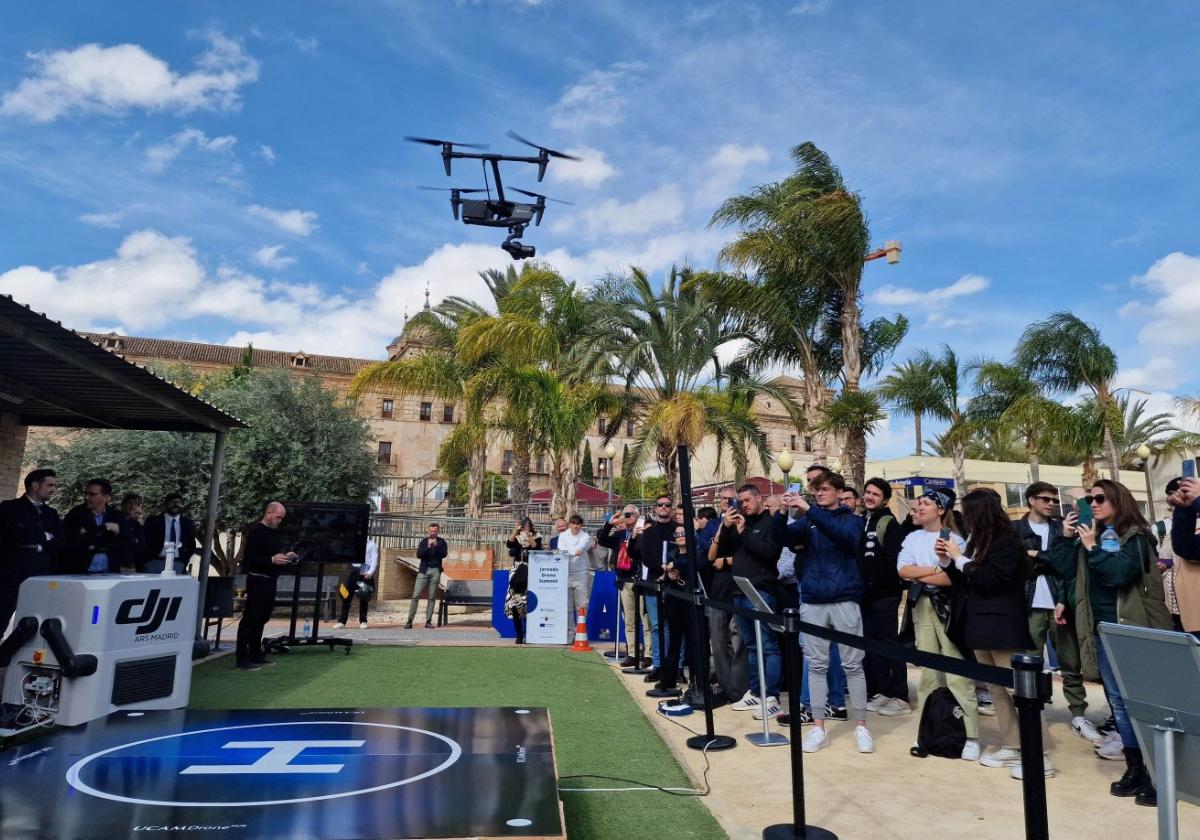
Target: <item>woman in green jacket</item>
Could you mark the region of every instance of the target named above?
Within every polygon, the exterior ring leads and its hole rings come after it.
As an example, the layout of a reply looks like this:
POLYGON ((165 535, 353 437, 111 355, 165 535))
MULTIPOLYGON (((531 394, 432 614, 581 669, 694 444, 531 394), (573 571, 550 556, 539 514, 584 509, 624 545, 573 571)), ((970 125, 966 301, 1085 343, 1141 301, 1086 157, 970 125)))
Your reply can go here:
POLYGON ((1050 563, 1066 582, 1081 644, 1087 639, 1094 645, 1099 671, 1123 746, 1127 767, 1122 779, 1111 784, 1110 791, 1114 796, 1134 796, 1137 804, 1156 805, 1156 795, 1107 654, 1099 637, 1098 623, 1108 622, 1170 629, 1170 619, 1166 611, 1162 580, 1156 562, 1155 541, 1150 528, 1126 486, 1104 478, 1093 485, 1085 499, 1090 503, 1095 520, 1093 525, 1078 524, 1078 514, 1073 512, 1064 519, 1064 538, 1051 548, 1050 563), (1109 525, 1115 530, 1119 541, 1106 547, 1102 538, 1109 525))

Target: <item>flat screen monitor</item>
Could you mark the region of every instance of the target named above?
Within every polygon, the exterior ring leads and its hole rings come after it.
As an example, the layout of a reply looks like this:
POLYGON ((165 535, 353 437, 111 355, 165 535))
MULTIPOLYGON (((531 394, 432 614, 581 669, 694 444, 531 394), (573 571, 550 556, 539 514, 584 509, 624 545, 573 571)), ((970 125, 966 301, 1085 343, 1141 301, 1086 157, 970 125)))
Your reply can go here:
POLYGON ((288 549, 300 555, 299 564, 346 564, 362 562, 365 556, 371 506, 367 504, 300 502, 284 502, 287 514, 279 529, 288 549))

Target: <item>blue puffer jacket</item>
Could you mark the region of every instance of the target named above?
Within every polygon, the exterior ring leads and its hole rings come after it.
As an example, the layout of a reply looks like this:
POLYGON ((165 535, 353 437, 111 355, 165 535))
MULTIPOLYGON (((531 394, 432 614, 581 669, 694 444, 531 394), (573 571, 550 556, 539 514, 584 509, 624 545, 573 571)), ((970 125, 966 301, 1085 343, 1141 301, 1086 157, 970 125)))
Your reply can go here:
POLYGON ((806 546, 796 560, 803 566, 800 582, 801 599, 805 603, 819 604, 862 600, 863 586, 859 570, 857 552, 864 525, 862 517, 855 515, 846 505, 830 510, 812 507, 806 515, 788 525, 786 515, 781 512, 774 517, 775 538, 781 545, 790 546, 802 544, 806 546))

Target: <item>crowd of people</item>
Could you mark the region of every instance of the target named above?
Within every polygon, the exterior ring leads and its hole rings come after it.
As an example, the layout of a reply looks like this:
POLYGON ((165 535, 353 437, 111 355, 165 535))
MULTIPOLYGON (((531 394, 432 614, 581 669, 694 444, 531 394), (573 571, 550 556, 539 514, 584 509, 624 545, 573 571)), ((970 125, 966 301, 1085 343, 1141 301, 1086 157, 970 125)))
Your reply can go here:
POLYGON ((162 500, 161 511, 143 520, 143 501, 140 495, 127 492, 115 506, 112 482, 100 477, 85 482, 84 501, 62 516, 49 504, 59 488, 55 470, 37 468, 24 476, 24 495, 0 503, 0 633, 6 628, 15 609, 19 587, 27 577, 50 574, 161 573, 170 557, 176 574, 184 574, 198 547, 194 522, 185 512, 183 496, 172 493, 162 500))
MULTIPOLYGON (((1059 675, 1072 730, 1100 759, 1125 761, 1126 774, 1111 785, 1111 793, 1153 806, 1157 797, 1097 627, 1105 621, 1200 633, 1200 480, 1176 479, 1167 487, 1172 522, 1148 523, 1127 487, 1101 478, 1083 496, 1092 521, 1081 522, 1079 509, 1048 482, 1034 482, 1025 490, 1026 514, 1013 521, 996 491, 980 487, 959 498, 951 488, 926 488, 903 517, 892 512, 890 483, 873 477, 858 489, 819 463, 807 469, 804 491, 765 496, 752 484, 721 489, 718 505, 695 510, 696 554, 688 556, 682 506, 664 494, 647 513, 632 504, 616 510, 592 536, 578 515, 554 523, 555 536, 546 541, 529 518, 518 522, 507 544, 514 565, 505 607, 524 643, 528 551, 559 548, 571 554, 572 608, 585 604, 589 552, 605 548, 617 581, 626 640, 644 639, 644 657, 631 641, 619 665, 651 669, 643 678, 657 689, 677 689, 700 641, 692 611, 686 599, 643 597, 632 584, 638 580, 659 580, 664 587, 687 587, 697 573, 710 600, 755 608, 733 577, 746 578, 772 611, 798 606, 803 622, 877 641, 912 645, 918 650, 1007 669, 1018 652, 1044 655, 1059 675), (1100 681, 1110 711, 1089 710, 1085 680, 1100 681), (663 623, 667 649, 660 650, 659 622, 663 623)), ((803 750, 817 753, 837 740, 829 721, 853 721, 853 749, 869 755, 875 748, 869 716, 911 716, 937 688, 946 687, 960 708, 965 736, 960 758, 1022 778, 1021 748, 1011 686, 982 683, 923 667, 912 697, 905 663, 810 634, 804 640, 800 720, 783 712, 784 665, 780 637, 767 625, 760 627, 765 685, 760 685, 754 622, 711 606, 706 609, 712 691, 718 701, 785 726, 806 726, 803 750), (980 717, 995 717, 999 733, 981 738, 980 717)), ((1054 777, 1053 742, 1043 722, 1043 775, 1054 777)))

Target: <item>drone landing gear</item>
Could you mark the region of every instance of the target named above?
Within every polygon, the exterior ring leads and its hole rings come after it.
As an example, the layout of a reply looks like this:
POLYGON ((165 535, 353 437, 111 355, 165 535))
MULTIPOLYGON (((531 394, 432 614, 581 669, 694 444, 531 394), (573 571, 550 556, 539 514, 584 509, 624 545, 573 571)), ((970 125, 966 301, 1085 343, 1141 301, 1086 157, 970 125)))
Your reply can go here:
POLYGON ((511 256, 514 261, 534 257, 536 253, 536 246, 525 245, 520 242, 520 238, 524 232, 524 226, 514 226, 509 228, 509 235, 505 240, 501 247, 511 256))

